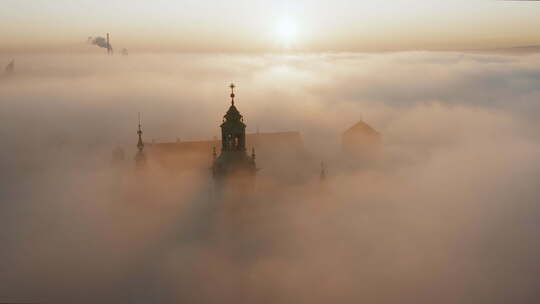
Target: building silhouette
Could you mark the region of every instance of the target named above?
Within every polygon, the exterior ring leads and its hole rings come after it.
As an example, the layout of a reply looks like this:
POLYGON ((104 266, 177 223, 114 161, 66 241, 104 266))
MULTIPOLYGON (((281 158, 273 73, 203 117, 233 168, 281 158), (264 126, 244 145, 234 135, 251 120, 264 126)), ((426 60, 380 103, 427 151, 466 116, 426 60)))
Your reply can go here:
POLYGON ((256 192, 268 193, 285 186, 302 185, 317 178, 325 185, 333 180, 328 173, 328 168, 340 167, 344 169, 359 170, 369 167, 377 166, 381 150, 381 134, 363 121, 359 121, 342 133, 342 154, 336 159, 331 159, 324 163, 317 160, 305 148, 300 132, 273 132, 269 133, 259 132, 247 134, 244 119, 235 104, 235 86, 231 85, 231 103, 220 126, 222 136, 207 140, 184 141, 177 137, 173 142, 144 142, 142 136, 143 132, 139 115, 137 152, 135 158, 137 168, 145 168, 151 170, 158 170, 172 177, 192 175, 212 179, 214 192, 218 193, 235 189, 241 192, 252 192, 256 186, 256 192))
POLYGON ((221 150, 218 157, 214 147, 213 154, 212 174, 216 187, 217 191, 229 190, 232 191, 249 191, 254 188, 257 169, 255 161, 256 157, 254 148, 249 156, 246 148, 246 126, 243 121, 243 117, 235 106, 234 84, 231 84, 231 105, 224 117, 221 127, 221 150))
POLYGON ((279 132, 265 132, 247 133, 240 114, 235 106, 231 107, 224 118, 221 131, 233 135, 235 126, 241 126, 241 152, 228 151, 230 143, 221 139, 228 136, 222 135, 209 140, 191 140, 187 141, 178 139, 170 142, 144 142, 144 153, 147 159, 152 162, 151 167, 169 172, 172 176, 189 172, 196 174, 206 174, 211 173, 214 166, 213 151, 215 150, 215 160, 219 160, 216 166, 226 159, 226 155, 243 154, 244 157, 252 153, 254 147, 256 151, 257 164, 264 169, 260 173, 267 177, 290 183, 297 179, 299 175, 310 175, 305 168, 315 164, 310 164, 310 157, 305 148, 301 134, 295 131, 279 132), (225 123, 228 115, 240 118, 235 122, 225 123))
MULTIPOLYGON (((145 152, 155 165, 167 170, 175 174, 187 171, 202 171, 207 170, 212 163, 211 157, 214 147, 219 152, 222 145, 221 138, 215 138, 210 140, 189 140, 191 141, 178 140, 171 142, 145 143, 145 152)), ((296 165, 296 164, 303 165, 302 162, 306 160, 308 155, 305 149, 301 134, 292 130, 291 132, 271 132, 249 133, 245 134, 246 144, 246 149, 256 147, 258 164, 264 168, 264 173, 275 175, 291 168, 291 164, 296 165), (282 148, 287 146, 287 150, 282 148)))

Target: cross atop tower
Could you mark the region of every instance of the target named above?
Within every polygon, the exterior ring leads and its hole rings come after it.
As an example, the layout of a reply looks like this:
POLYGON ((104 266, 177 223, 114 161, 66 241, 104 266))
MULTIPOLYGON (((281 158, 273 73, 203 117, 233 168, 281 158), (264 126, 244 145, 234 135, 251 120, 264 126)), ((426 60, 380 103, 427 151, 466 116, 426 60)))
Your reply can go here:
POLYGON ((235 83, 231 83, 229 87, 231 88, 231 96, 230 94, 231 99, 231 103, 234 107, 234 97, 235 99, 234 88, 237 87, 233 84, 235 83))

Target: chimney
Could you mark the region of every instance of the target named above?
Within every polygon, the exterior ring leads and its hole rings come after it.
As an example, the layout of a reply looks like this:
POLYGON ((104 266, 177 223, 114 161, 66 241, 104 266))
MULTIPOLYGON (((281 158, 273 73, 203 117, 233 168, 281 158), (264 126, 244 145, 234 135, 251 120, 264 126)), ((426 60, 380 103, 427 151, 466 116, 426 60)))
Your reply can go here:
POLYGON ((111 50, 112 52, 111 48, 110 41, 110 36, 108 32, 107 34, 107 51, 108 55, 111 55, 111 50))

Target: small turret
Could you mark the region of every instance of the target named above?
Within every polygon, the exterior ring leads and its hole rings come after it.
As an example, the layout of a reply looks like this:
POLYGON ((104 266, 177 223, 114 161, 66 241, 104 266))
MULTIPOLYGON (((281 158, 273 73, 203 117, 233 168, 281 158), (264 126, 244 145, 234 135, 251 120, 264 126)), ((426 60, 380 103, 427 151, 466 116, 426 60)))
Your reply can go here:
POLYGON ((135 157, 135 159, 137 167, 139 167, 143 166, 146 162, 146 157, 143 151, 144 147, 144 143, 142 139, 142 134, 143 134, 141 122, 141 116, 139 112, 139 121, 137 135, 138 133, 138 140, 137 147, 138 151, 135 157))

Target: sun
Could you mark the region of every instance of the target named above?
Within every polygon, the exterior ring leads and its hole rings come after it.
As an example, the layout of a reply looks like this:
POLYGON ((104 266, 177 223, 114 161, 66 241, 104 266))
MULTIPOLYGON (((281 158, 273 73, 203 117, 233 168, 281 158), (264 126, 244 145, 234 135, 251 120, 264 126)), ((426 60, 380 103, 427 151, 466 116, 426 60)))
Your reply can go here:
POLYGON ((288 48, 293 47, 296 43, 298 39, 298 32, 299 30, 297 24, 292 20, 288 18, 282 18, 276 25, 275 33, 277 42, 283 47, 288 48))

